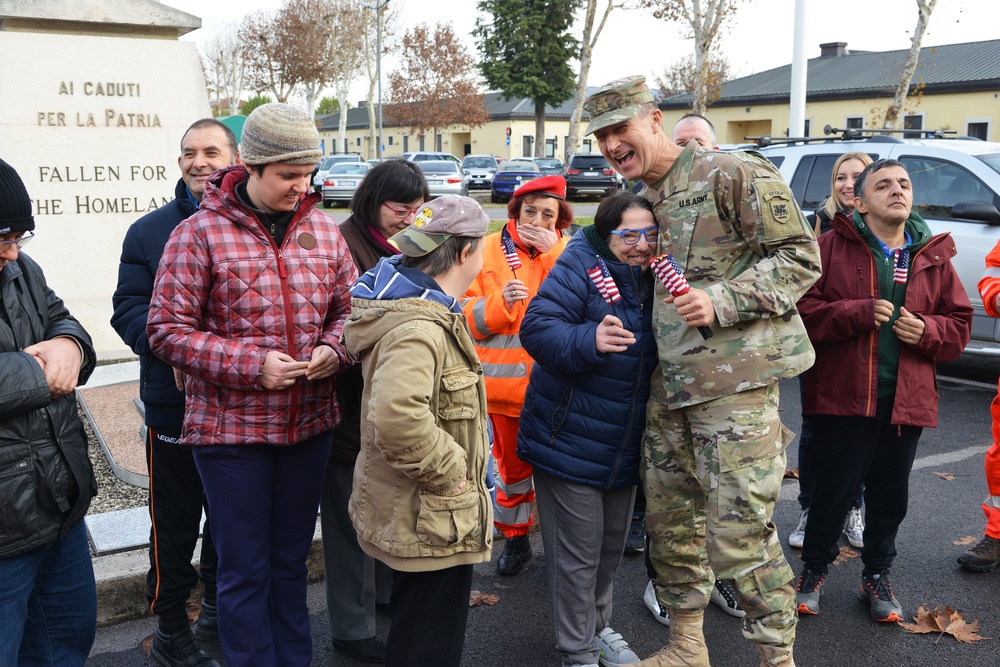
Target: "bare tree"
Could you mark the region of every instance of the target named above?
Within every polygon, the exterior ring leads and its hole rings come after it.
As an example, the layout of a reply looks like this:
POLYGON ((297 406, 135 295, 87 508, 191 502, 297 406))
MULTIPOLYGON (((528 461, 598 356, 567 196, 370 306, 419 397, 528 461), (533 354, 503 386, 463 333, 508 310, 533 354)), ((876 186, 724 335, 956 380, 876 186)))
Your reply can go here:
POLYGON ((892 101, 887 109, 882 127, 886 129, 900 129, 901 121, 901 112, 907 96, 918 64, 922 40, 930 19, 931 14, 938 0, 916 0, 918 11, 917 21, 911 41, 911 47, 892 101))
POLYGON ((317 100, 330 82, 333 30, 337 8, 328 0, 286 0, 277 15, 277 29, 281 40, 287 43, 282 50, 289 59, 283 66, 292 72, 292 76, 305 95, 307 112, 313 114, 317 100))
POLYGON ((364 37, 371 11, 350 0, 331 0, 336 10, 330 21, 330 29, 332 37, 330 44, 330 82, 338 102, 340 111, 337 138, 338 149, 346 135, 347 111, 350 107, 348 97, 351 84, 361 75, 365 61, 365 44, 364 37))
POLYGON ((266 91, 272 93, 278 102, 286 102, 299 82, 288 50, 290 45, 281 32, 277 12, 258 11, 245 15, 239 29, 240 48, 246 67, 246 83, 248 88, 254 92, 261 93, 266 91))
POLYGON ((393 105, 385 108, 385 115, 393 125, 409 127, 412 132, 423 134, 430 130, 435 138, 439 129, 454 125, 479 127, 490 119, 476 81, 475 68, 476 62, 472 55, 457 37, 451 24, 437 23, 432 33, 427 24, 421 23, 405 33, 401 43, 401 67, 390 74, 388 102, 393 105))
POLYGON ((368 76, 369 86, 367 97, 367 105, 369 125, 369 158, 381 157, 381 147, 378 143, 378 128, 376 116, 377 91, 380 59, 392 53, 393 39, 399 23, 398 9, 384 0, 374 12, 370 7, 366 12, 364 20, 357 25, 357 29, 362 29, 362 49, 364 56, 364 68, 368 76), (379 52, 378 30, 381 23, 381 53, 379 52))
POLYGON ((204 44, 202 57, 207 82, 216 102, 216 106, 221 116, 223 106, 227 109, 227 116, 237 112, 243 90, 244 80, 244 65, 238 37, 238 25, 234 22, 225 22, 215 27, 209 40, 204 44))
MULTIPOLYGON (((690 55, 665 67, 662 73, 654 78, 661 99, 693 90, 697 84, 697 72, 693 55, 690 55)), ((706 85, 706 107, 720 97, 722 83, 730 79, 731 72, 730 63, 721 53, 713 49, 708 58, 708 71, 706 85)))
POLYGON ((690 29, 695 43, 694 62, 696 80, 693 92, 693 101, 692 108, 695 113, 704 114, 708 104, 710 54, 725 20, 730 17, 744 0, 639 0, 640 6, 651 10, 656 18, 686 24, 690 29))
POLYGON ((579 150, 581 145, 580 140, 580 124, 582 116, 582 106, 586 96, 587 82, 591 65, 593 49, 597 42, 611 12, 616 8, 620 8, 622 4, 615 4, 613 0, 607 0, 600 22, 595 30, 594 26, 599 0, 587 0, 581 44, 580 67, 575 92, 573 109, 571 115, 565 151, 566 156, 579 150))

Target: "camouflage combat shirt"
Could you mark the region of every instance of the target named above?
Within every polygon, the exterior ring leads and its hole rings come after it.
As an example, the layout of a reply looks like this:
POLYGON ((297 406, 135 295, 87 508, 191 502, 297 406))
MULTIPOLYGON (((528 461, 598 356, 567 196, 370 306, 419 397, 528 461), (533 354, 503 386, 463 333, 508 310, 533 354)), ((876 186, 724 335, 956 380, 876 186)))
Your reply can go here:
POLYGON ((760 154, 748 151, 722 152, 697 149, 691 141, 660 181, 644 188, 644 196, 654 205, 654 215, 661 230, 657 253, 672 253, 692 288, 706 290, 717 314, 712 337, 705 341, 699 331, 681 320, 673 304, 663 304, 667 289, 657 280, 654 304, 654 328, 670 408, 680 408, 773 383, 799 374, 814 363, 814 352, 795 304, 820 275, 820 256, 814 234, 776 168, 760 154))

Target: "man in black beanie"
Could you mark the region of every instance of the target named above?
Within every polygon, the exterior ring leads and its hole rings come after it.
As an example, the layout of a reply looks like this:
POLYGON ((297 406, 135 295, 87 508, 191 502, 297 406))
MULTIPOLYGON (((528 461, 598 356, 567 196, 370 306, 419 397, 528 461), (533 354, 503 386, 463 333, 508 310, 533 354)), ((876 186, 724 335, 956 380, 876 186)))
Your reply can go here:
POLYGON ((69 667, 84 666, 96 633, 96 586, 83 519, 98 488, 87 452, 87 437, 78 415, 73 389, 87 381, 97 362, 90 336, 48 286, 40 266, 19 250, 33 237, 34 224, 30 200, 20 177, 12 167, 0 159, 0 504, 0 648, 0 665, 57 665, 69 667))

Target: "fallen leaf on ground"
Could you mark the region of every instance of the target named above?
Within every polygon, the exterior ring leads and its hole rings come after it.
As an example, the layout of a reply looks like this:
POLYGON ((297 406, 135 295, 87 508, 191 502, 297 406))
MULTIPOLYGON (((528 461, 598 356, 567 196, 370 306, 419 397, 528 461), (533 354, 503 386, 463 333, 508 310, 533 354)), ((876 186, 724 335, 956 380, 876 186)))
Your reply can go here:
POLYGON ((784 479, 799 479, 799 470, 797 467, 793 469, 786 469, 786 470, 783 476, 784 479))
POLYGON ((194 623, 198 620, 201 610, 201 602, 197 600, 187 600, 187 607, 186 611, 189 622, 194 623))
POLYGON ((496 594, 484 593, 477 590, 472 590, 470 593, 469 606, 491 605, 495 605, 501 600, 500 596, 496 594))
POLYGON ((947 606, 942 611, 939 607, 935 607, 933 613, 922 604, 918 610, 913 624, 901 621, 897 623, 908 632, 917 634, 926 633, 937 633, 936 644, 945 633, 954 637, 957 641, 966 643, 990 639, 979 635, 979 624, 978 619, 972 622, 967 622, 961 614, 947 606))
POLYGON ((839 565, 844 563, 851 559, 860 557, 860 553, 856 551, 850 546, 845 545, 840 547, 840 552, 834 561, 834 565, 839 565))
POLYGON ((953 473, 941 472, 933 472, 932 474, 939 476, 942 479, 946 481, 951 481, 955 479, 955 475, 953 473))
POLYGON ((151 648, 154 638, 155 634, 151 635, 142 641, 140 645, 145 652, 147 656, 150 655, 151 648))
POLYGON ((966 536, 962 538, 954 541, 953 542, 954 545, 962 546, 970 544, 976 541, 977 538, 970 536, 966 536))

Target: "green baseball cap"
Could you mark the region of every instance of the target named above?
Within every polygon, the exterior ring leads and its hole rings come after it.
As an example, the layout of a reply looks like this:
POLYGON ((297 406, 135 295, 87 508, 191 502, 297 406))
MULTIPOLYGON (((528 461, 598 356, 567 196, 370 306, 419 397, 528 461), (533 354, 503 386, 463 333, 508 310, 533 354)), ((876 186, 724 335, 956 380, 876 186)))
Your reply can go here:
POLYGON ((428 254, 444 243, 450 236, 481 237, 486 235, 489 223, 489 217, 476 200, 469 197, 453 195, 444 195, 424 204, 415 217, 412 225, 392 236, 388 241, 406 256, 419 257, 428 254))
POLYGON ((654 101, 653 96, 642 75, 636 75, 615 80, 604 85, 585 99, 583 108, 591 117, 584 135, 590 134, 600 129, 625 122, 637 115, 642 105, 654 101))

